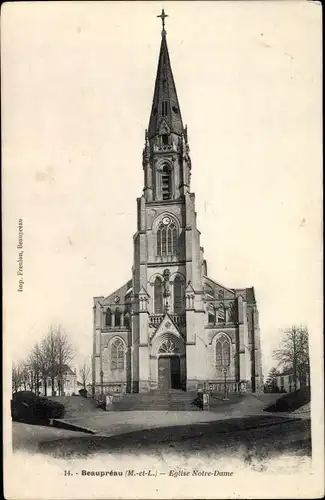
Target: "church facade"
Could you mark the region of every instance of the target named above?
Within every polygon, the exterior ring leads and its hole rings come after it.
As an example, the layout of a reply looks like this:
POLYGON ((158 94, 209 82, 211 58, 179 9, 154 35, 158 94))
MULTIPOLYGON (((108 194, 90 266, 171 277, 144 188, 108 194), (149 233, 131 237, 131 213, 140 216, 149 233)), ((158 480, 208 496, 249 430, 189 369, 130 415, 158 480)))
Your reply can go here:
POLYGON ((206 390, 220 392, 226 387, 229 392, 245 391, 259 392, 262 388, 261 346, 257 304, 253 287, 239 289, 226 287, 209 276, 196 219, 195 196, 191 191, 191 161, 187 130, 183 123, 167 45, 164 23, 151 113, 143 153, 144 188, 141 197, 137 199, 137 228, 133 237, 134 255, 132 274, 129 281, 107 296, 94 296, 93 313, 93 339, 92 380, 94 393, 162 391, 175 389, 191 391, 206 390))

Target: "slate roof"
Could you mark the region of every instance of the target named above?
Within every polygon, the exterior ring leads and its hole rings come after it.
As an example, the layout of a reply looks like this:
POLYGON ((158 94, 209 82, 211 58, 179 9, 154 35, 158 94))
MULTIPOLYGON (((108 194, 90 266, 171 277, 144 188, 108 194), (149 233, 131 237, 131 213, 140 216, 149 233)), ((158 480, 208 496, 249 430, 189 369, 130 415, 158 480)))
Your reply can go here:
POLYGON ((150 139, 159 133, 160 126, 164 121, 168 126, 170 131, 179 135, 183 134, 184 130, 178 99, 170 61, 165 31, 163 30, 160 50, 154 93, 153 101, 149 123, 148 132, 148 138, 150 139), (167 109, 163 111, 163 102, 167 102, 167 109))

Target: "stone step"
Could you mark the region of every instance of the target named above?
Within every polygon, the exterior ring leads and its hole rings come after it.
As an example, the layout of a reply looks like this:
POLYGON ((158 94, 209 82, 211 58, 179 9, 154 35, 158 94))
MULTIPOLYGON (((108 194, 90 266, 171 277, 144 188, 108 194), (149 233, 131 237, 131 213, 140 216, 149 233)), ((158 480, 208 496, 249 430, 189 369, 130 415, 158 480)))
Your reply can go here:
POLYGON ((202 409, 194 405, 173 405, 163 404, 155 405, 133 404, 131 405, 118 403, 114 405, 114 410, 117 411, 202 411, 202 409))
POLYGON ((114 409, 118 411, 147 410, 170 411, 201 411, 202 409, 198 404, 197 393, 193 392, 189 393, 182 391, 166 391, 162 392, 145 393, 134 393, 130 394, 128 393, 121 395, 120 399, 114 400, 114 409))
POLYGON ((197 397, 197 393, 188 393, 184 392, 168 393, 155 392, 151 393, 125 393, 120 397, 127 398, 131 398, 135 397, 141 399, 147 399, 149 400, 163 397, 164 398, 175 398, 188 399, 192 398, 192 399, 197 397))
POLYGON ((190 401, 196 399, 196 397, 190 396, 191 397, 173 396, 169 397, 159 396, 151 397, 153 398, 135 397, 136 396, 130 397, 123 396, 122 395, 121 400, 130 401, 141 401, 145 402, 158 401, 166 400, 167 401, 190 401))

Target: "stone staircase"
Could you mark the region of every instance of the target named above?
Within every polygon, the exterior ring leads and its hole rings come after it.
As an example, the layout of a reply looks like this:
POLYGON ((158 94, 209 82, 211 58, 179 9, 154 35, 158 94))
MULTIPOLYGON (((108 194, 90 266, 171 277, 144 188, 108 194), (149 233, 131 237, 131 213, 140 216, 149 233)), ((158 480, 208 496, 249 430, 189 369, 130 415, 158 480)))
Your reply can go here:
POLYGON ((144 411, 149 410, 172 411, 202 411, 202 407, 198 399, 196 392, 187 392, 175 390, 168 391, 154 391, 146 393, 126 393, 121 395, 120 398, 114 401, 114 411, 144 411))

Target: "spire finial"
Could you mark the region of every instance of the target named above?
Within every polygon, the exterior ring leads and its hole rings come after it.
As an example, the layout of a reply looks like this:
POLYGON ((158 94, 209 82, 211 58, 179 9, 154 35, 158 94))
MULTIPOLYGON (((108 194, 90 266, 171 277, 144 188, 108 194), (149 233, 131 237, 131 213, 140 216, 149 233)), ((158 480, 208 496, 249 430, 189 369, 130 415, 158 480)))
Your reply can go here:
POLYGON ((162 34, 165 34, 166 33, 165 28, 165 18, 169 16, 166 14, 165 13, 164 9, 162 9, 162 13, 156 17, 161 18, 162 22, 162 34))

